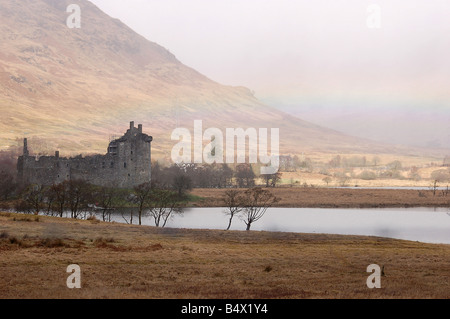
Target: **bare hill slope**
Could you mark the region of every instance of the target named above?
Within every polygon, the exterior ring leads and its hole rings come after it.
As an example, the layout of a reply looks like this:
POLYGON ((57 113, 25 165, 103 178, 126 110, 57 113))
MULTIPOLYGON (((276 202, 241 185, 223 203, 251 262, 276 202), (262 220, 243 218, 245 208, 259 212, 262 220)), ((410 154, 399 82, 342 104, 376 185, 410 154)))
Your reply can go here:
POLYGON ((15 144, 24 137, 29 137, 31 147, 38 151, 60 149, 63 154, 105 152, 110 134, 122 134, 131 120, 144 124, 144 131, 154 137, 154 151, 156 155, 167 157, 174 142, 170 140, 170 134, 177 126, 192 129, 194 119, 203 120, 204 127, 280 128, 280 153, 323 152, 389 153, 406 152, 410 150, 378 144, 317 126, 262 104, 246 88, 223 86, 209 79, 178 61, 168 50, 147 40, 119 21, 108 16, 87 0, 75 1, 81 6, 82 24, 81 29, 69 29, 66 25, 66 8, 74 0, 0 0, 0 133, 0 149, 15 144))

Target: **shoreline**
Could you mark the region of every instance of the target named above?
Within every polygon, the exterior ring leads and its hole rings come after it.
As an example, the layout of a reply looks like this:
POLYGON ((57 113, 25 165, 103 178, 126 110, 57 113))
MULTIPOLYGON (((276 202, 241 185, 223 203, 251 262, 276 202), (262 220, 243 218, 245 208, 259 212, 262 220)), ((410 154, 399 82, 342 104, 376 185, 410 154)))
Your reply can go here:
MULTIPOLYGON (((356 188, 346 187, 342 188, 334 187, 325 188, 285 187, 278 187, 274 188, 266 188, 281 200, 272 207, 277 208, 370 208, 450 208, 450 192, 445 189, 438 189, 433 195, 433 190, 417 189, 397 189, 375 188, 356 188)), ((217 189, 211 188, 195 188, 187 193, 192 199, 185 201, 185 208, 209 207, 211 208, 224 206, 222 199, 226 191, 232 189, 244 191, 248 189, 226 188, 217 189)), ((10 211, 14 209, 16 200, 0 201, 0 210, 10 211)), ((115 207, 116 209, 127 208, 134 208, 131 206, 126 206, 122 207, 115 207)))
MULTIPOLYGON (((41 218, 50 218, 68 220, 73 222, 86 221, 93 223, 100 223, 125 225, 143 227, 151 227, 159 229, 171 230, 200 231, 225 231, 225 225, 229 221, 224 219, 222 224, 208 224, 201 226, 203 224, 174 225, 170 223, 164 227, 156 227, 148 215, 144 215, 142 219, 142 225, 136 224, 137 216, 134 211, 135 223, 130 223, 126 220, 118 220, 117 215, 113 216, 111 220, 102 220, 101 216, 97 213, 90 214, 77 219, 72 218, 66 213, 64 217, 48 215, 42 212, 38 214, 27 214, 11 211, 0 211, 0 217, 12 217, 13 221, 39 222, 41 218)), ((404 228, 401 235, 388 235, 374 231, 349 230, 345 232, 326 229, 318 230, 316 225, 313 231, 309 228, 301 230, 302 225, 294 222, 290 228, 278 225, 277 228, 258 227, 251 229, 252 232, 271 233, 312 234, 336 236, 351 236, 370 237, 408 241, 426 244, 450 245, 449 239, 445 240, 430 239, 429 236, 422 238, 407 236, 404 228), (299 228, 291 228, 294 224, 299 228)), ((319 210, 318 214, 323 213, 327 214, 327 211, 338 212, 342 209, 346 214, 350 209, 356 212, 354 218, 361 216, 368 217, 364 214, 370 214, 372 210, 380 212, 386 210, 395 215, 395 210, 406 213, 405 208, 298 208, 287 208, 271 207, 268 211, 272 209, 287 209, 285 210, 297 209, 299 214, 306 213, 310 213, 314 210, 319 210)), ((424 213, 420 210, 428 210, 425 214, 437 213, 450 215, 448 208, 406 207, 406 211, 424 213), (442 211, 435 211, 438 209, 442 211)), ((217 207, 187 207, 183 213, 192 213, 188 210, 208 210, 208 213, 215 214, 209 210, 220 209, 217 207)), ((246 232, 245 227, 239 228, 234 226, 228 231, 235 232, 246 232)), ((391 226, 390 234, 398 232, 400 226, 391 226)), ((197 216, 197 220, 201 220, 202 216, 197 216)), ((389 219, 391 214, 384 216, 389 219)), ((319 226, 321 222, 314 224, 319 226)))
MULTIPOLYGON (((294 187, 290 188, 280 187, 268 188, 273 194, 282 200, 273 207, 286 208, 401 208, 422 207, 426 208, 441 207, 450 207, 450 194, 444 195, 446 190, 438 190, 434 196, 432 190, 377 189, 343 188, 310 188, 294 187)), ((227 189, 194 189, 189 193, 200 198, 198 201, 192 201, 188 203, 188 207, 222 207, 223 205, 221 198, 227 189)))

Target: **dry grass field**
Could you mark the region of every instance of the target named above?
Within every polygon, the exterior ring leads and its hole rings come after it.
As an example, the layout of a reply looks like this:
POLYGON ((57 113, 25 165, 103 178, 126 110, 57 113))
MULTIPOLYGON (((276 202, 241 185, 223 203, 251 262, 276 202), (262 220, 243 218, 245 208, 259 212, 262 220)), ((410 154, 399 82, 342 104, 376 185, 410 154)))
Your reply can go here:
POLYGON ((89 221, 78 221, 48 217, 0 213, 0 298, 99 298, 204 299, 243 299, 260 298, 275 299, 326 298, 450 298, 450 245, 437 245, 381 238, 311 234, 165 229, 89 221), (368 275, 366 269, 369 264, 377 264, 385 266, 385 274, 381 280, 382 289, 367 289, 366 282, 368 275), (81 289, 67 289, 66 284, 66 267, 71 264, 78 264, 81 268, 81 289))
MULTIPOLYGON (((277 203, 277 207, 341 208, 372 208, 395 207, 450 207, 450 194, 444 196, 441 191, 437 191, 434 196, 432 190, 403 190, 381 189, 362 189, 340 188, 326 188, 279 187, 268 189, 281 200, 277 203)), ((190 193, 202 199, 192 203, 193 206, 214 207, 219 207, 223 206, 222 197, 227 189, 195 189, 190 193)))

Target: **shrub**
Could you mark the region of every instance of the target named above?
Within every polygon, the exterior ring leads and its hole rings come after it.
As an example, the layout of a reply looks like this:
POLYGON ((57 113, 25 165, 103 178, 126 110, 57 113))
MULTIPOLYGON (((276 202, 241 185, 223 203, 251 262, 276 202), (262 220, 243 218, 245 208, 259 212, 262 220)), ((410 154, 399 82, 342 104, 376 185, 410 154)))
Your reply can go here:
POLYGON ((111 243, 115 242, 114 238, 108 238, 98 237, 100 238, 96 238, 93 243, 95 247, 100 248, 106 248, 110 247, 112 248, 115 247, 108 244, 111 243))
POLYGON ((365 180, 375 180, 377 177, 376 173, 372 171, 364 170, 366 171, 361 172, 358 176, 358 178, 365 180))
POLYGON ((21 240, 20 240, 15 237, 9 237, 9 240, 10 244, 16 244, 20 246, 22 244, 21 240))
POLYGON ((37 243, 38 246, 50 248, 62 247, 66 246, 66 245, 62 239, 58 238, 47 238, 43 239, 37 243))
POLYGON ((450 181, 450 171, 445 169, 439 169, 441 170, 436 170, 431 173, 431 179, 436 181, 439 182, 446 182, 450 181))

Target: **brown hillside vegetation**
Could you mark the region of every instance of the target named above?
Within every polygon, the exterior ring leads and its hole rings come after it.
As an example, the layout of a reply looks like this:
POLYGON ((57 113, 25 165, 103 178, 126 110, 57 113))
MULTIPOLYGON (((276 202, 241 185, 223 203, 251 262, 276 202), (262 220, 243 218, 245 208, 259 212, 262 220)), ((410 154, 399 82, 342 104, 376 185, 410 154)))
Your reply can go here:
MULTIPOLYGON (((277 188, 270 188, 270 191, 281 200, 275 205, 278 207, 301 207, 342 208, 372 208, 395 207, 450 207, 450 195, 444 196, 438 190, 434 196, 432 190, 403 190, 381 189, 363 189, 341 188, 314 188, 292 187, 281 187, 277 188)), ((212 207, 219 207, 223 206, 222 198, 227 189, 195 189, 190 193, 201 198, 201 200, 191 203, 195 206, 212 207)))
POLYGON ((153 155, 168 159, 174 142, 170 140, 171 133, 178 125, 193 130, 193 120, 203 120, 204 129, 211 127, 224 128, 280 128, 280 150, 281 154, 306 152, 347 153, 373 153, 430 155, 431 151, 409 150, 375 143, 346 135, 312 124, 263 104, 246 88, 225 86, 217 83, 181 63, 166 49, 142 37, 118 20, 111 18, 87 0, 76 1, 81 6, 82 24, 81 29, 69 29, 65 23, 68 16, 66 9, 72 0, 0 0, 0 110, 2 114, 0 121, 0 149, 16 144, 18 139, 28 137, 32 148, 38 152, 54 153, 57 148, 62 156, 83 153, 105 153, 111 134, 121 134, 129 121, 135 120, 144 125, 145 133, 154 136, 153 155))
POLYGON ((0 271, 2 278, 0 282, 0 298, 223 298, 227 299, 260 298, 450 298, 450 274, 448 270, 450 259, 450 246, 368 237, 259 232, 248 232, 166 229, 102 223, 95 221, 76 221, 46 217, 33 217, 7 213, 1 213, 0 218, 0 271), (381 280, 382 289, 368 289, 366 285, 368 274, 366 270, 369 264, 384 266, 384 275, 381 280), (66 267, 77 263, 81 268, 81 289, 67 289, 66 284, 66 267))

